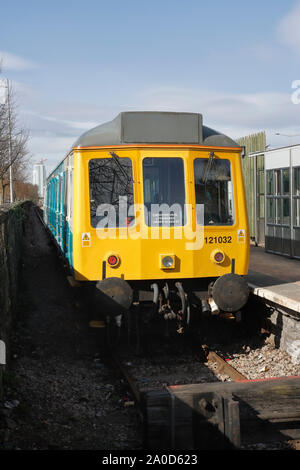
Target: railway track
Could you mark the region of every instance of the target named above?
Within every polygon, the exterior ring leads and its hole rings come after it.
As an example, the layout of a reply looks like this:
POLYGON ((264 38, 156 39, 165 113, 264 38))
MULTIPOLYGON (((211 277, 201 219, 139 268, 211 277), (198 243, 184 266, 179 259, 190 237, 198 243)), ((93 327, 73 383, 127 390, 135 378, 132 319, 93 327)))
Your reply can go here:
MULTIPOLYGON (((203 374, 203 367, 210 372, 213 370, 216 376, 210 380, 204 374, 202 382, 178 383, 169 383, 153 387, 140 381, 136 374, 135 365, 118 355, 117 351, 111 351, 111 359, 113 366, 127 383, 132 399, 127 405, 136 405, 143 422, 144 432, 144 445, 146 449, 160 450, 171 449, 175 450, 186 449, 254 449, 260 446, 265 449, 298 448, 300 436, 300 377, 285 377, 260 380, 250 380, 214 351, 209 351, 206 345, 202 345, 196 353, 194 348, 193 356, 203 374), (217 379, 220 374, 227 379, 223 382, 217 379)), ((144 365, 144 370, 148 367, 144 365)))
MULTIPOLYGON (((245 375, 230 365, 220 354, 199 342, 190 347, 192 353, 186 357, 185 362, 190 368, 183 374, 181 370, 181 352, 175 349, 166 357, 163 352, 157 351, 154 358, 162 371, 163 376, 170 367, 166 364, 173 357, 174 372, 160 379, 154 367, 155 384, 149 378, 151 367, 151 361, 143 360, 140 370, 127 354, 119 354, 117 350, 110 352, 109 359, 112 367, 126 383, 132 399, 126 401, 125 406, 135 405, 143 419, 145 434, 145 449, 189 449, 224 448, 247 448, 255 444, 253 435, 263 443, 268 436, 267 448, 271 448, 274 442, 284 442, 300 439, 300 406, 299 377, 257 382, 249 381, 245 375), (220 375, 225 377, 224 382, 220 381, 220 375), (209 439, 202 438, 210 435, 209 439), (262 431, 267 428, 267 433, 262 431)), ((43 223, 40 211, 35 210, 39 220, 43 223)))
MULTIPOLYGON (((242 374, 234 368, 219 355, 213 351, 208 351, 206 346, 204 344, 199 351, 199 356, 203 357, 204 354, 207 360, 205 364, 207 368, 210 365, 215 365, 216 372, 221 373, 229 378, 234 381, 248 381, 247 377, 242 374)), ((115 369, 123 378, 126 382, 130 390, 136 404, 141 405, 141 400, 142 394, 146 392, 145 386, 140 390, 136 379, 130 370, 130 368, 124 364, 124 363, 118 355, 116 351, 111 350, 110 355, 110 359, 112 364, 115 369)))
MULTIPOLYGON (((137 405, 139 408, 142 407, 142 400, 144 395, 150 391, 151 393, 151 388, 147 389, 145 386, 141 388, 138 385, 137 379, 134 376, 130 370, 130 368, 125 365, 115 352, 112 351, 110 358, 111 363, 114 369, 125 381, 134 400, 126 402, 126 406, 130 406, 137 405)), ((228 376, 234 380, 247 380, 247 378, 241 374, 223 360, 220 356, 213 352, 209 352, 208 355, 208 363, 214 364, 216 363, 218 367, 217 370, 228 376)))

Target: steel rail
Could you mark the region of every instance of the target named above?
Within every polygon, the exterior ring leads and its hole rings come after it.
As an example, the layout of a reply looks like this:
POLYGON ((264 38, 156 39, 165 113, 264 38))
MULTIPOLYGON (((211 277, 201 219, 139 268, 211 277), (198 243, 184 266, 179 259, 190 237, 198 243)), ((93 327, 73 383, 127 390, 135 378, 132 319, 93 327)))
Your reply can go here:
POLYGON ((229 364, 221 357, 216 353, 213 351, 209 351, 207 357, 209 361, 217 363, 218 368, 218 372, 221 372, 227 375, 235 381, 246 381, 248 380, 246 376, 245 376, 239 372, 229 364))
POLYGON ((120 359, 117 356, 113 351, 111 351, 110 356, 110 358, 114 365, 119 370, 129 386, 131 391, 133 394, 137 403, 140 403, 141 398, 139 389, 137 385, 136 381, 125 366, 121 363, 120 359))

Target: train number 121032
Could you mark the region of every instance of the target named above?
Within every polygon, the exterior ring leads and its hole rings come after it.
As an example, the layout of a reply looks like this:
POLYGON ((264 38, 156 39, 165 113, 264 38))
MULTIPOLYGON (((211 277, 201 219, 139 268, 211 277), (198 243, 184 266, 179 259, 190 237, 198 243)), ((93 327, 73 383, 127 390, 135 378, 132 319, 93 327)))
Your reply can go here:
POLYGON ((219 243, 217 244, 226 243, 232 243, 232 237, 230 236, 218 236, 212 237, 213 236, 209 237, 204 237, 205 243, 210 244, 219 243))

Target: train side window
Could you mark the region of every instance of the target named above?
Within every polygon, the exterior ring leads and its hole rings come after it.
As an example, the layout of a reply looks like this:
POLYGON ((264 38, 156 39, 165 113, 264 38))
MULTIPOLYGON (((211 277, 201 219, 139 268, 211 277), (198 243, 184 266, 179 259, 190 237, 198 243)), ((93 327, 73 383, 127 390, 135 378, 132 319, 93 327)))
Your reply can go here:
POLYGON ((110 228, 119 227, 123 227, 128 225, 127 211, 120 212, 120 207, 125 202, 127 209, 134 204, 133 180, 132 165, 130 158, 121 158, 116 156, 112 158, 93 159, 89 161, 90 208, 91 225, 96 228, 99 223, 102 228, 109 226, 110 228), (110 206, 111 210, 107 210, 110 206))
MULTIPOLYGON (((195 182, 196 204, 204 204, 204 225, 233 225, 234 221, 234 213, 233 190, 231 175, 231 169, 230 160, 213 158, 213 159, 198 158, 194 160, 194 174, 195 182)), ((203 224, 203 220, 200 220, 201 212, 199 217, 197 212, 197 224, 203 224)))
POLYGON ((56 213, 57 209, 58 197, 57 192, 58 194, 58 188, 57 179, 58 178, 54 177, 54 189, 55 187, 54 194, 54 210, 56 213))
POLYGON ((59 176, 57 176, 56 179, 56 212, 60 211, 59 210, 59 199, 60 195, 59 192, 60 188, 59 181, 59 176))
POLYGON ((51 208, 53 212, 55 209, 54 205, 55 197, 55 186, 54 182, 55 184, 53 177, 52 180, 52 206, 51 208))
POLYGON ((59 193, 58 208, 58 212, 61 213, 62 211, 62 182, 63 178, 61 173, 59 176, 59 193))

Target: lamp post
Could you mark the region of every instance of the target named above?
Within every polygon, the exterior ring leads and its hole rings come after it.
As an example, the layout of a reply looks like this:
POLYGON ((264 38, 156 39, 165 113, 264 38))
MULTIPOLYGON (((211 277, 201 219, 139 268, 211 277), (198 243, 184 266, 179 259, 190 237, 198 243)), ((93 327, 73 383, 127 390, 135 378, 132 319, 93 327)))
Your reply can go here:
POLYGON ((1 85, 7 89, 7 96, 8 116, 8 120, 9 144, 8 148, 9 162, 10 163, 9 170, 10 190, 10 201, 12 204, 13 200, 13 185, 12 164, 12 151, 11 120, 11 112, 10 91, 10 86, 9 81, 7 78, 4 85, 1 85))

